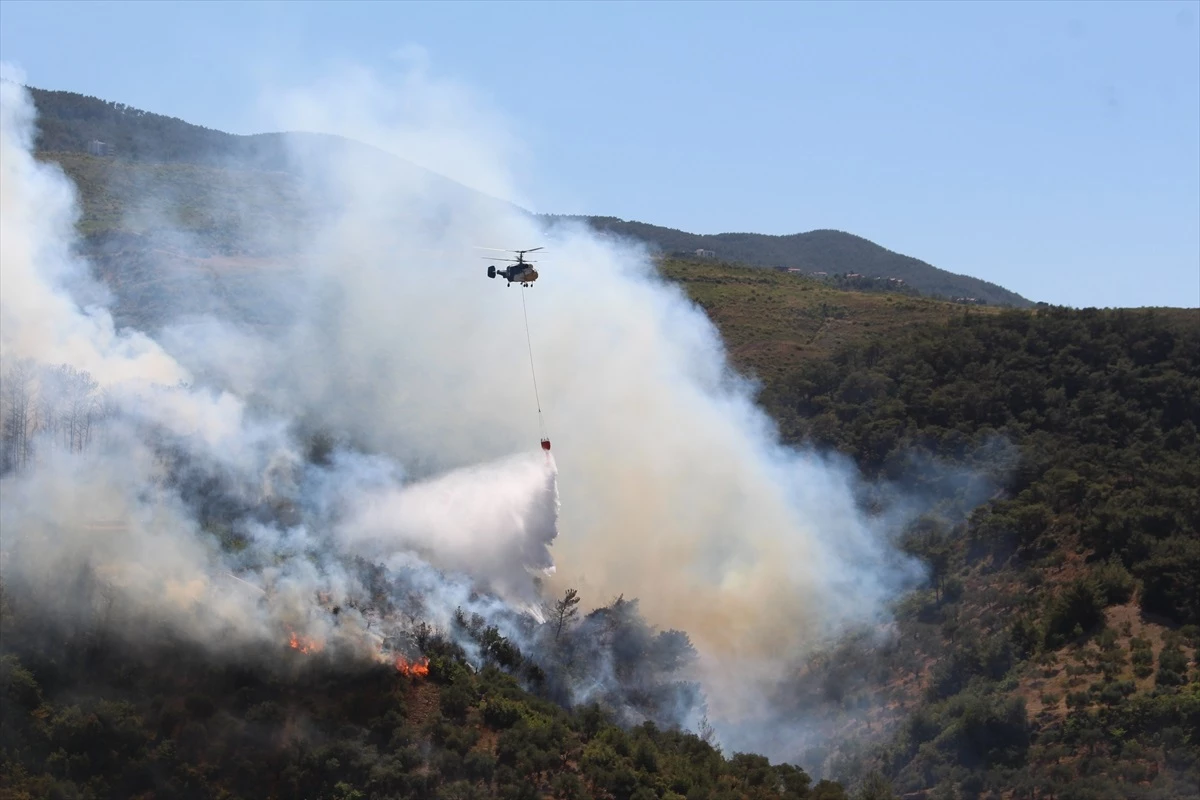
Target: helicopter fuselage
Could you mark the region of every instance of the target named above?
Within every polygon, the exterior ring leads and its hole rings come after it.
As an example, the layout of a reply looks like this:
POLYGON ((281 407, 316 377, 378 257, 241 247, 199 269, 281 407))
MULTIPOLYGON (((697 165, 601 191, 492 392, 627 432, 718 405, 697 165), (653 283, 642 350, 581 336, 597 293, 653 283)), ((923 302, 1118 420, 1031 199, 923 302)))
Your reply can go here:
POLYGON ((516 283, 527 284, 536 281, 538 277, 538 272, 533 268, 526 266, 515 266, 502 270, 497 270, 494 275, 504 279, 511 283, 516 283))

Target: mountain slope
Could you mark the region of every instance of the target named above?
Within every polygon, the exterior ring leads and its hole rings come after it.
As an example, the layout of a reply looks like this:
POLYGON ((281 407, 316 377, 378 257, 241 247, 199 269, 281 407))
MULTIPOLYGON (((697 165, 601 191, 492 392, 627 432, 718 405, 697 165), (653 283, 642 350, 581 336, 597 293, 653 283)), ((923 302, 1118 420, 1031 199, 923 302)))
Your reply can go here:
POLYGON ((758 266, 786 267, 831 274, 858 273, 870 278, 898 278, 925 294, 951 298, 975 298, 994 305, 1031 306, 1031 301, 998 285, 973 277, 951 273, 914 258, 893 252, 863 238, 837 230, 819 230, 783 236, 748 233, 725 233, 713 235, 700 235, 613 217, 544 215, 548 220, 565 219, 584 221, 598 230, 646 242, 666 255, 692 255, 699 250, 711 251, 715 259, 758 266))
MULTIPOLYGON (((660 269, 702 304, 729 344, 735 364, 763 378, 763 398, 788 440, 841 450, 867 474, 935 498, 934 511, 903 535, 904 548, 930 565, 932 581, 897 607, 899 638, 844 642, 799 672, 778 705, 782 717, 814 722, 822 740, 802 761, 851 782, 879 765, 905 790, 968 797, 1195 797, 1200 765, 1200 672, 1197 668, 1200 505, 1196 421, 1200 416, 1200 318, 1194 310, 1102 311, 969 309, 931 299, 837 291, 814 280, 769 270, 666 259, 660 269)), ((45 701, 46 686, 69 691, 104 673, 95 663, 129 658, 80 646, 77 666, 25 652, 0 666, 3 765, 30 795, 73 794, 69 784, 129 779, 135 788, 157 773, 197 791, 257 778, 264 763, 296 793, 318 785, 330 796, 354 797, 352 786, 431 797, 430 785, 407 782, 435 775, 444 797, 480 796, 453 776, 494 768, 484 792, 518 796, 513 773, 532 775, 535 787, 591 769, 614 796, 751 796, 773 773, 751 756, 723 768, 690 737, 680 744, 643 733, 581 733, 587 717, 561 718, 491 673, 412 690, 390 673, 368 676, 371 682, 249 688, 236 682, 210 690, 202 663, 177 686, 172 668, 118 673, 117 688, 143 705, 45 701), (293 734, 289 720, 308 712, 318 720, 309 740, 243 764, 227 758, 264 742, 259 732, 293 734), (711 761, 716 792, 691 792, 664 764, 675 759, 711 761), (479 720, 495 695, 517 704, 523 730, 508 736, 479 720), (344 737, 314 746, 319 737, 348 718, 344 737), (160 691, 162 703, 137 694, 143 685, 160 691)), ((108 219, 107 240, 118 254, 98 268, 129 315, 154 313, 149 285, 172 278, 161 264, 130 257, 148 253, 146 242, 121 230, 132 216, 103 210, 139 197, 111 189, 122 180, 179 194, 173 207, 219 243, 223 225, 260 224, 208 192, 217 172, 253 182, 279 174, 180 162, 125 161, 56 153, 71 175, 105 188, 86 219, 108 219)), ((228 291, 233 278, 216 257, 172 258, 172 268, 206 270, 228 291)), ((286 210, 292 185, 284 174, 264 208, 286 210)))
MULTIPOLYGON (((310 133, 271 133, 240 136, 193 125, 185 121, 78 94, 30 88, 39 113, 38 151, 44 154, 74 154, 76 158, 88 152, 89 142, 96 140, 112 146, 115 159, 108 171, 116 173, 131 164, 182 164, 259 173, 284 172, 297 175, 301 161, 352 157, 370 160, 401 179, 422 181, 461 198, 513 207, 376 148, 338 136, 310 133)), ((949 298, 973 298, 995 305, 1030 306, 1030 301, 995 284, 942 270, 919 260, 892 252, 861 237, 839 231, 823 230, 784 236, 743 233, 697 235, 644 223, 608 217, 575 217, 536 215, 547 222, 560 219, 583 220, 596 229, 646 242, 667 255, 712 250, 719 259, 757 266, 781 266, 834 274, 857 273, 872 278, 898 278, 922 293, 949 298)), ((85 196, 96 189, 83 184, 85 196)))
MULTIPOLYGON (((917 297, 891 292, 870 292, 846 290, 807 276, 725 263, 714 259, 661 258, 658 269, 665 278, 679 283, 716 324, 737 367, 763 381, 768 388, 811 360, 828 358, 845 345, 879 337, 892 337, 907 329, 930 322, 942 322, 964 315, 964 305, 926 297, 917 297)), ((1001 310, 993 306, 973 306, 969 313, 991 315, 1001 310)))
POLYGON ((210 129, 177 119, 140 110, 118 103, 64 91, 51 91, 28 87, 38 113, 39 134, 35 146, 38 153, 88 154, 91 141, 100 141, 113 149, 105 155, 117 165, 130 164, 185 164, 230 170, 301 175, 303 165, 348 158, 369 160, 381 172, 395 174, 398 180, 426 183, 442 194, 515 208, 504 201, 498 200, 373 146, 337 135, 307 132, 289 132, 237 135, 210 129))
POLYGON ((853 785, 874 767, 913 797, 1200 798, 1200 472, 1200 404, 1200 312, 1193 309, 1098 310, 969 308, 902 296, 831 294, 817 282, 762 270, 666 260, 662 272, 680 282, 720 328, 736 365, 762 378, 761 401, 777 420, 786 442, 841 451, 865 474, 931 501, 931 511, 899 536, 903 548, 929 565, 930 583, 897 603, 896 639, 848 638, 801 669, 778 699, 781 719, 802 718, 818 733, 801 760, 810 771, 853 785))
POLYGON ((696 735, 653 725, 623 726, 596 704, 570 711, 521 687, 511 663, 522 656, 505 638, 492 638, 484 667, 473 669, 461 647, 432 635, 420 646, 426 657, 412 670, 388 663, 348 663, 323 648, 298 650, 284 638, 267 652, 215 654, 161 632, 145 632, 134 645, 117 640, 119 623, 112 618, 86 619, 49 637, 41 612, 10 592, 0 596, 5 635, 0 647, 0 799, 9 800, 37 797, 145 798, 247 798, 365 800, 368 796, 401 800, 470 800, 598 797, 620 800, 697 797, 719 800, 846 800, 842 786, 824 780, 814 784, 803 770, 750 754, 724 754, 696 735))

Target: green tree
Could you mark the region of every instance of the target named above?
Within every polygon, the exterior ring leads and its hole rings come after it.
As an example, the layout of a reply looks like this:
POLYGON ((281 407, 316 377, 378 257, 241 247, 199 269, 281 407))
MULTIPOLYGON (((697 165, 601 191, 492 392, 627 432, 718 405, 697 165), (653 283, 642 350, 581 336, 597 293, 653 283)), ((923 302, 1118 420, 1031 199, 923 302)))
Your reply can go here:
POLYGON ((855 790, 852 796, 855 800, 893 800, 897 797, 890 782, 880 771, 872 771, 866 775, 855 790))

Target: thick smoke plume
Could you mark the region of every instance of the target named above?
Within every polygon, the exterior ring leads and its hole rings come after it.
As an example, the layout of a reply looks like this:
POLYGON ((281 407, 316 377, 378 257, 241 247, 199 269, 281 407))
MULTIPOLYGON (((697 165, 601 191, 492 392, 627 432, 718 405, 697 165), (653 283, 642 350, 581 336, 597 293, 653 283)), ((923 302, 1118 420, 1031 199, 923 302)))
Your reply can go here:
MULTIPOLYGON (((5 435, 4 520, 5 580, 32 587, 52 573, 114 570, 127 620, 153 619, 201 641, 277 642, 281 626, 377 653, 391 645, 376 616, 385 607, 451 630, 459 607, 531 649, 548 639, 547 607, 569 586, 604 613, 580 624, 616 630, 629 606, 609 603, 622 594, 657 628, 687 631, 700 656, 694 666, 715 723, 754 714, 795 663, 832 635, 886 619, 887 601, 918 575, 888 542, 902 507, 874 517, 861 510, 859 479, 842 460, 780 446, 772 422, 754 405, 752 387, 731 371, 716 329, 679 289, 660 281, 646 252, 569 225, 546 229, 520 210, 407 166, 387 154, 432 153, 461 170, 456 179, 499 191, 516 183, 496 158, 513 138, 493 115, 476 115, 470 93, 418 71, 393 88, 360 71, 308 89, 269 93, 278 128, 319 130, 371 142, 367 148, 294 137, 288 157, 315 198, 302 225, 273 231, 279 254, 238 302, 272 308, 273 325, 213 313, 172 319, 152 331, 117 330, 105 295, 73 248, 76 207, 69 180, 33 158, 34 109, 20 82, 3 82, 2 344, 5 435), (486 279, 478 247, 522 248, 546 245, 539 282, 529 291, 486 279), (559 465, 540 453, 521 293, 525 292, 540 394, 559 465), (95 381, 75 410, 53 414, 53 381, 65 364, 95 381), (341 604, 334 622, 312 598, 320 593, 341 604)), ((678 634, 626 636, 629 652, 654 653, 667 673, 686 664, 678 634)), ((614 648, 611 662, 566 686, 568 702, 603 695, 623 657, 614 648)), ((701 704, 674 695, 673 721, 695 726, 701 704)))
MULTIPOLYGON (((552 463, 520 457, 421 483, 406 482, 399 464, 385 456, 335 451, 323 466, 304 462, 291 421, 222 387, 195 383, 196 375, 141 331, 118 330, 86 263, 74 253, 76 208, 72 184, 59 171, 33 158, 34 109, 19 81, 5 79, 2 88, 2 321, 4 464, 2 491, 6 585, 40 594, 47 607, 76 613, 95 598, 60 593, 57 576, 84 575, 116 592, 130 632, 150 619, 203 642, 252 644, 278 638, 279 627, 320 625, 310 600, 319 588, 343 598, 366 591, 347 561, 360 548, 378 560, 408 553, 426 586, 423 618, 446 626, 456 606, 471 605, 467 583, 438 577, 436 570, 469 570, 480 586, 527 605, 534 600, 526 570, 550 567, 546 546, 555 537, 556 487, 552 463), (244 586, 274 596, 269 610, 245 598, 244 586), (222 547, 222 536, 239 546, 222 547), (98 300, 83 307, 80 296, 98 300)), ((338 617, 342 631, 370 626, 349 610, 338 617)))

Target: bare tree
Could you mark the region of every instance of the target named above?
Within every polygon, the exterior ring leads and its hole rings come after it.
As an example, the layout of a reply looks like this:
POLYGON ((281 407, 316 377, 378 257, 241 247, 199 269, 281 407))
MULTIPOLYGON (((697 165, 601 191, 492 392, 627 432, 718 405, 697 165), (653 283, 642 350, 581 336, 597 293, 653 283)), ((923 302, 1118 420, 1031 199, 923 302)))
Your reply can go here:
POLYGON ((51 442, 58 444, 63 433, 67 416, 63 401, 65 392, 62 386, 63 376, 60 368, 42 368, 40 375, 40 389, 38 397, 38 406, 42 423, 41 430, 47 433, 51 442))
POLYGON ((556 627, 555 640, 557 641, 563 629, 578 613, 578 605, 580 601, 576 590, 568 587, 562 600, 556 602, 554 606, 554 616, 556 627))
POLYGON ((101 398, 97 393, 98 383, 88 372, 65 363, 49 371, 46 389, 43 393, 42 404, 48 427, 56 440, 70 452, 82 452, 90 443, 93 425, 102 409, 101 398))
POLYGON ((92 423, 97 409, 97 399, 94 393, 98 387, 98 382, 87 372, 64 364, 61 368, 64 375, 64 387, 66 391, 65 404, 68 416, 67 435, 68 451, 73 452, 82 452, 90 441, 92 423))
POLYGON ((116 416, 118 409, 115 400, 107 389, 101 389, 94 397, 92 404, 92 414, 88 440, 90 445, 92 438, 93 426, 102 430, 104 423, 116 416))
POLYGON ((27 467, 31 454, 31 439, 36 423, 36 401, 34 383, 36 372, 33 362, 27 358, 14 363, 0 378, 0 403, 3 407, 2 414, 2 429, 0 433, 0 473, 12 470, 22 471, 27 467))

